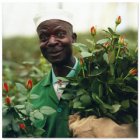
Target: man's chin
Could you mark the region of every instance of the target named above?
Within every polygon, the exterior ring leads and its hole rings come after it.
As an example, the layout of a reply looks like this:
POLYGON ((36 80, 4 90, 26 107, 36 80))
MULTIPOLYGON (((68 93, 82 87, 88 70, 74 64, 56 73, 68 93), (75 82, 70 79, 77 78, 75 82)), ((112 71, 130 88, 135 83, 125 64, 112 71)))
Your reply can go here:
POLYGON ((52 62, 51 64, 57 66, 62 66, 66 64, 62 61, 54 61, 56 62, 52 62))
POLYGON ((53 61, 50 61, 51 64, 57 66, 61 66, 66 65, 67 62, 63 60, 57 60, 53 61))

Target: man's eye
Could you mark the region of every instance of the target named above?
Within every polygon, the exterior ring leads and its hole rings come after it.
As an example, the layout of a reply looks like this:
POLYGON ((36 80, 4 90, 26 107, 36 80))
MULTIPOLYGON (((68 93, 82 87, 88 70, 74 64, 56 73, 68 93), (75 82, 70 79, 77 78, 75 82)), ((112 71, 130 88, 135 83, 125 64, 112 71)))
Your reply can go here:
POLYGON ((49 36, 45 34, 41 34, 40 36, 40 40, 43 41, 47 41, 49 37, 49 36))
POLYGON ((65 37, 66 34, 63 32, 60 32, 56 33, 56 35, 58 38, 62 38, 65 37))

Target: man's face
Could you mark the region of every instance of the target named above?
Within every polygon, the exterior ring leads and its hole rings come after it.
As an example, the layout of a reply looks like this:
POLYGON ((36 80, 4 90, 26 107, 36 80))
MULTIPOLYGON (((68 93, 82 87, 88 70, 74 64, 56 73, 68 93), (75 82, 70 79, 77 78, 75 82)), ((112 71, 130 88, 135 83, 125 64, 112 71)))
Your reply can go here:
POLYGON ((75 40, 75 39, 72 32, 72 28, 70 24, 64 21, 58 20, 52 19, 54 20, 46 20, 46 21, 41 23, 37 29, 37 31, 40 41, 40 48, 43 55, 50 63, 58 65, 65 65, 70 58, 71 58, 72 54, 72 44, 75 40))

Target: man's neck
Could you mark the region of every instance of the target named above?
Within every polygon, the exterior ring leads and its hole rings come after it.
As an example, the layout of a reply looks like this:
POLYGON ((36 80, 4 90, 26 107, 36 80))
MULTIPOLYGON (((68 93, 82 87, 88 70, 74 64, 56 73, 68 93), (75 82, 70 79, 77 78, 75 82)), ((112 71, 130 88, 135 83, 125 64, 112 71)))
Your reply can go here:
POLYGON ((72 69, 75 63, 75 58, 74 57, 70 57, 72 58, 64 65, 52 65, 53 69, 54 72, 57 77, 63 77, 67 76, 67 74, 71 71, 71 67, 72 69))

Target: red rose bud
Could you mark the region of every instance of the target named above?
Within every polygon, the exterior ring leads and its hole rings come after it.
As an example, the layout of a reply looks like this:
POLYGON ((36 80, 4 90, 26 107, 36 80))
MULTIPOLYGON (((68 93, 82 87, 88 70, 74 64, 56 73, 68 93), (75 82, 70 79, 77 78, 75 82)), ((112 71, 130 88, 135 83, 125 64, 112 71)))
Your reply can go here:
POLYGON ((120 36, 118 42, 118 44, 123 45, 125 44, 124 39, 124 37, 122 36, 120 36))
POLYGON ((137 73, 137 69, 134 68, 130 70, 129 73, 131 75, 136 75, 137 73))
POLYGON ((115 22, 117 26, 118 25, 121 23, 121 16, 118 16, 115 22))
POLYGON ((93 25, 91 28, 91 35, 94 36, 96 35, 96 29, 93 25))
POLYGON ((33 83, 31 79, 30 78, 27 82, 26 87, 28 89, 32 89, 33 83))
POLYGON ((8 105, 12 104, 11 103, 11 100, 9 96, 8 95, 5 99, 5 103, 8 105))
POLYGON ((22 130, 26 128, 26 127, 24 123, 20 123, 19 126, 20 130, 21 128, 22 130))
POLYGON ((3 84, 3 88, 7 93, 9 90, 9 88, 7 83, 6 82, 3 84))

